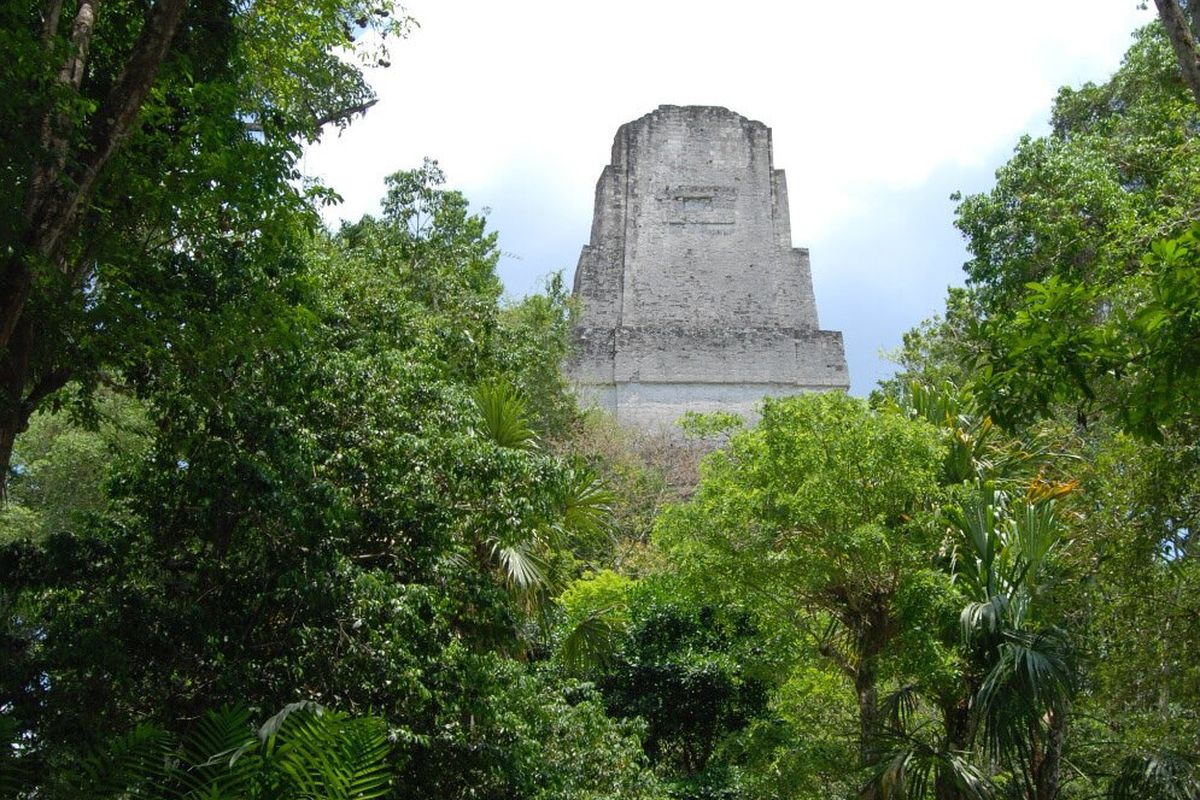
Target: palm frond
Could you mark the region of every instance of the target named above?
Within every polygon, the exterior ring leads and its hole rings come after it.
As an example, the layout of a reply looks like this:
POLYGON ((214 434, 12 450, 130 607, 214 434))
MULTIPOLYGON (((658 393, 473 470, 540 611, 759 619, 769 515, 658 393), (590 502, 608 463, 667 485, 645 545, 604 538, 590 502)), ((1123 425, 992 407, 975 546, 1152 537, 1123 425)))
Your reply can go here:
POLYGON ((995 796, 995 789, 983 771, 973 764, 966 753, 951 752, 942 755, 942 765, 958 790, 965 800, 992 800, 995 796))
POLYGON ((527 450, 536 446, 536 434, 530 425, 527 404, 518 391, 507 380, 481 384, 475 391, 474 399, 483 433, 500 447, 527 450))
POLYGON ((817 648, 820 653, 831 660, 844 670, 852 668, 856 658, 853 637, 848 627, 835 617, 830 616, 817 641, 817 648))
POLYGON ((582 466, 569 469, 563 501, 563 526, 568 533, 576 537, 591 538, 614 535, 613 513, 614 495, 600 475, 582 466))
POLYGON ((235 759, 237 753, 256 742, 253 729, 250 723, 250 712, 243 707, 225 706, 219 709, 210 711, 203 715, 181 744, 181 755, 189 763, 200 766, 205 766, 235 759))
POLYGON ((386 795, 390 782, 390 773, 386 761, 389 750, 386 725, 383 720, 371 717, 349 718, 342 714, 306 708, 296 708, 281 721, 276 735, 278 744, 271 767, 285 777, 293 796, 326 798, 330 800, 370 800, 386 795))
POLYGON ((298 701, 285 705, 281 710, 264 722, 257 732, 258 739, 265 743, 273 739, 282 729, 289 717, 295 714, 305 714, 316 717, 321 716, 325 711, 324 707, 313 701, 298 701))
POLYGON ((111 797, 139 796, 147 787, 165 784, 171 778, 174 768, 172 756, 174 743, 166 732, 152 725, 140 725, 131 732, 112 741, 106 749, 87 758, 81 763, 75 781, 79 788, 79 794, 86 796, 111 797))
POLYGON ((919 688, 914 684, 909 683, 901 686, 884 697, 880 703, 880 710, 888 720, 892 730, 900 734, 908 732, 912 727, 912 722, 920 706, 921 700, 919 688))
POLYGON ((1013 560, 1016 573, 1010 577, 1011 583, 1029 586, 1035 583, 1049 555, 1061 543, 1063 528, 1057 515, 1053 499, 1035 503, 1022 502, 1012 516, 1012 545, 1017 549, 1017 557, 1013 560))
POLYGON ((908 747, 892 752, 884 761, 884 767, 876 778, 880 797, 884 800, 906 800, 926 797, 932 765, 927 759, 923 759, 915 748, 908 747))
POLYGON ((615 606, 608 606, 591 613, 575 624, 564 638, 560 646, 560 658, 569 668, 580 669, 595 666, 603 666, 611 661, 623 632, 622 626, 614 621, 613 612, 617 610, 615 606))
POLYGON ((117 740, 107 751, 84 762, 80 795, 94 797, 146 798, 150 800, 216 800, 269 797, 285 800, 375 800, 388 794, 391 778, 387 725, 377 717, 351 717, 326 710, 313 702, 291 703, 260 727, 256 736, 249 724, 249 713, 241 707, 227 707, 207 713, 178 747, 160 730, 144 726, 117 740))
POLYGON ((990 635, 998 633, 1003 626, 1009 611, 1009 601, 1004 595, 996 594, 983 601, 971 602, 965 606, 960 614, 960 626, 962 638, 966 643, 972 641, 982 634, 990 635))
POLYGON ((956 420, 964 411, 965 394, 951 383, 947 381, 936 387, 914 379, 907 384, 901 403, 909 410, 911 415, 922 418, 931 423, 940 427, 954 425, 956 420))
POLYGON ((974 701, 980 718, 979 732, 990 757, 1012 763, 1025 763, 1048 714, 1065 710, 1074 691, 1074 673, 1070 658, 1070 647, 1064 632, 1055 627, 1035 632, 1008 630, 1004 632, 1004 640, 997 650, 997 658, 984 679, 974 701))
POLYGON ((967 754, 934 746, 917 736, 892 734, 881 739, 886 749, 872 780, 881 800, 920 800, 929 796, 932 789, 939 783, 952 783, 964 800, 994 800, 995 789, 983 772, 972 764, 967 754))
POLYGON ((1002 545, 1000 530, 1006 498, 1004 494, 986 483, 978 486, 972 497, 958 506, 945 509, 943 514, 958 537, 960 555, 956 556, 954 563, 954 577, 959 580, 966 579, 976 597, 985 597, 996 593, 996 564, 1002 545))
POLYGON ((1117 775, 1110 785, 1107 794, 1108 800, 1194 800, 1200 796, 1200 777, 1196 764, 1182 754, 1169 751, 1159 751, 1128 756, 1122 762, 1117 775))
POLYGON ((510 585, 522 590, 528 590, 543 584, 545 575, 544 563, 532 551, 528 543, 519 543, 503 545, 497 542, 493 546, 493 553, 504 575, 505 579, 510 585))
POLYGON ((165 797, 220 797, 236 793, 256 766, 249 760, 239 761, 245 754, 258 746, 259 741, 251 724, 249 710, 239 706, 225 706, 205 713, 193 728, 180 742, 176 767, 170 774, 170 780, 164 783, 161 795, 165 797))

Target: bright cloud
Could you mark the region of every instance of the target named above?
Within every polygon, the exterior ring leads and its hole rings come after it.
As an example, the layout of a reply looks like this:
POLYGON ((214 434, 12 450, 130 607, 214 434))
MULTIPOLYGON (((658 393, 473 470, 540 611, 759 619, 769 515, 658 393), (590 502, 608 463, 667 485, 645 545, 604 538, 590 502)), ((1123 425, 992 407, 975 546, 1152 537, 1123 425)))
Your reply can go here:
MULTIPOLYGON (((589 228, 595 182, 608 159, 615 128, 663 103, 721 105, 772 126, 776 163, 788 172, 794 237, 799 244, 812 245, 818 282, 861 279, 861 268, 840 268, 823 278, 818 243, 848 251, 839 237, 871 238, 864 226, 894 197, 912 197, 936 175, 994 169, 1021 131, 1040 128, 1059 85, 1104 79, 1117 67, 1134 29, 1152 18, 1132 0, 1012 0, 1003 4, 950 0, 901 3, 632 0, 579 3, 544 0, 412 0, 407 9, 421 23, 408 40, 395 44, 391 68, 373 75, 380 103, 345 133, 307 151, 305 170, 322 177, 347 199, 329 218, 354 218, 375 208, 385 174, 417 165, 426 154, 438 158, 452 185, 491 210, 509 258, 500 271, 511 291, 526 292, 535 276, 573 265, 589 228)), ((933 296, 944 290, 945 265, 929 273, 937 276, 933 296)), ((936 311, 936 302, 909 314, 913 321, 936 311)), ((949 210, 928 224, 949 227, 949 210)))

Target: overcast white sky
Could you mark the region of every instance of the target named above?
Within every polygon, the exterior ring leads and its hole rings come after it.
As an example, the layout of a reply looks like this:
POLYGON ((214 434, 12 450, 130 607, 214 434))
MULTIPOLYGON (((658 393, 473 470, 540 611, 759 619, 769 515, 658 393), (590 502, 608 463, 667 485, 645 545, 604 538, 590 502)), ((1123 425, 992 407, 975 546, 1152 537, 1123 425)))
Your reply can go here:
POLYGON ((821 326, 843 331, 855 394, 864 394, 892 370, 878 353, 896 347, 904 330, 940 310, 947 285, 959 283, 965 254, 953 221, 952 190, 984 191, 1022 132, 1042 133, 1058 86, 1106 79, 1118 66, 1134 29, 1153 17, 1134 0, 956 0, 769 3, 759 0, 724 3, 666 0, 606 0, 600 3, 541 0, 411 0, 406 7, 421 26, 393 48, 391 68, 371 73, 380 101, 366 117, 307 152, 304 167, 345 196, 326 216, 332 224, 376 210, 385 174, 419 165, 426 154, 439 160, 451 187, 462 190, 476 207, 487 207, 505 253, 499 272, 511 295, 528 293, 546 274, 563 269, 569 278, 589 233, 594 189, 618 126, 664 104, 722 105, 773 128, 775 166, 788 172, 794 244, 810 248, 821 326))

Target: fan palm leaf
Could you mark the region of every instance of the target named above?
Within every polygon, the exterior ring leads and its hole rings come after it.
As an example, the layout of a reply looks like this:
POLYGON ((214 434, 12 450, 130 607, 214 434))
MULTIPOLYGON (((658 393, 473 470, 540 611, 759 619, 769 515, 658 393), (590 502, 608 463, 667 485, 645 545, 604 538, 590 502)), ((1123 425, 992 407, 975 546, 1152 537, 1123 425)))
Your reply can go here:
POLYGON ((585 467, 576 466, 568 471, 562 506, 562 526, 567 533, 577 538, 593 538, 612 535, 614 530, 613 511, 615 496, 600 475, 585 467))
POLYGON ((917 736, 893 733, 881 739, 886 749, 872 780, 881 800, 920 800, 930 796, 932 787, 939 784, 952 784, 963 800, 993 800, 995 793, 994 787, 981 770, 972 763, 968 754, 933 746, 917 736))
POLYGON ((1130 755, 1122 761, 1117 775, 1110 785, 1107 794, 1108 800, 1194 800, 1200 796, 1200 772, 1192 761, 1181 754, 1169 750, 1130 755))
POLYGON ((614 620, 614 613, 618 610, 616 606, 606 606, 589 614, 572 626, 560 645, 560 657, 569 668, 580 669, 595 666, 604 666, 610 662, 624 632, 622 624, 614 620))
POLYGON ((528 409, 525 400, 513 385, 505 380, 481 384, 475 391, 474 400, 482 432, 490 439, 501 447, 523 450, 531 449, 536 446, 536 435, 530 424, 528 409))
POLYGON ((503 573, 507 583, 516 589, 526 591, 535 589, 545 582, 546 571, 544 561, 533 551, 530 542, 520 542, 506 545, 495 541, 492 548, 493 554, 503 573))
POLYGON ((1021 773, 1050 713, 1063 713, 1067 707, 1074 690, 1074 677, 1070 656, 1070 645, 1064 632, 1055 627, 1035 632, 1008 630, 1003 633, 1003 643, 997 648, 995 660, 985 677, 973 702, 979 715, 979 732, 986 752, 995 760, 1015 765, 1021 773))

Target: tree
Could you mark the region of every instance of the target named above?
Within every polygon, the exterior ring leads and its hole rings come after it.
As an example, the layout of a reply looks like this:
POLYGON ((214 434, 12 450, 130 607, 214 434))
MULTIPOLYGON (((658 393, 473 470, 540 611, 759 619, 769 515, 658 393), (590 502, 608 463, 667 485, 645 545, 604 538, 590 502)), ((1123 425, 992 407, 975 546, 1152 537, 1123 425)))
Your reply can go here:
POLYGON ((1140 31, 1120 70, 1105 84, 1062 89, 1055 102, 1050 136, 1022 139, 990 192, 965 198, 956 213, 973 258, 967 264, 969 301, 958 304, 966 347, 963 354, 982 404, 1000 423, 1018 426, 1065 404, 1086 424, 1100 413, 1139 435, 1155 439, 1171 426, 1196 414, 1200 320, 1195 313, 1200 281, 1193 227, 1200 202, 1194 176, 1200 165, 1200 143, 1195 134, 1198 110, 1181 79, 1162 27, 1151 25, 1140 31))
POLYGON ((655 536, 696 573, 716 576, 736 591, 749 591, 765 609, 771 624, 791 628, 805 647, 827 659, 850 682, 858 711, 860 761, 865 766, 874 765, 881 753, 882 715, 878 688, 886 673, 885 657, 895 650, 902 627, 899 598, 928 572, 939 534, 928 517, 940 492, 937 478, 942 456, 934 427, 894 412, 870 410, 864 402, 832 393, 766 401, 760 425, 732 437, 728 450, 715 452, 706 459, 696 498, 662 516, 655 536))
MULTIPOLYGON (((359 0, 314 0, 286 8, 260 3, 228 4, 215 0, 158 0, 152 3, 45 0, 8 3, 2 12, 6 57, 0 73, 2 119, 9 134, 0 150, 0 171, 9 189, 0 211, 0 234, 8 247, 0 257, 0 473, 7 479, 13 441, 35 411, 71 380, 79 383, 84 404, 99 379, 116 379, 144 349, 169 345, 171 336, 206 314, 213 294, 237 284, 229 279, 293 232, 293 217, 307 209, 308 197, 294 185, 300 142, 315 139, 327 123, 343 124, 374 101, 359 69, 334 52, 355 41, 354 29, 384 35, 404 33, 408 18, 393 15, 389 7, 359 0)), ((274 276, 247 274, 242 290, 264 291, 274 276)), ((354 45, 366 59, 383 63, 382 51, 354 45)))
POLYGON ((1010 769, 1028 800, 1053 800, 1058 796, 1068 712, 1076 683, 1071 642, 1063 628, 1048 623, 1039 600, 1052 573, 1051 566, 1063 544, 1065 528, 1056 513, 1053 495, 1063 490, 1056 487, 1045 494, 1015 502, 987 483, 978 486, 960 506, 948 508, 948 516, 958 536, 954 575, 961 580, 970 599, 961 616, 964 641, 972 658, 970 718, 966 729, 979 739, 989 760, 1010 769))
POLYGON ((1075 726, 1089 724, 1087 747, 1076 746, 1071 760, 1090 773, 1108 777, 1126 788, 1114 796, 1170 797, 1171 793, 1157 793, 1151 784, 1176 776, 1181 782, 1194 773, 1200 749, 1195 722, 1200 682, 1200 560, 1196 559, 1194 533, 1200 523, 1200 457, 1194 432, 1174 433, 1151 445, 1119 432, 1095 431, 1089 440, 1081 496, 1093 499, 1075 550, 1091 571, 1086 585, 1095 587, 1085 595, 1087 634, 1080 642, 1081 692, 1076 701, 1075 726))
MULTIPOLYGON (((228 703, 273 709, 300 699, 385 718, 395 742, 390 755, 395 797, 659 797, 659 787, 644 768, 636 726, 611 722, 587 689, 535 674, 526 662, 538 639, 536 607, 513 565, 534 563, 540 577, 574 574, 576 540, 603 533, 604 495, 577 465, 542 446, 509 388, 522 384, 529 361, 504 351, 491 237, 482 222, 450 214, 418 238, 393 229, 387 218, 358 226, 353 235, 319 235, 274 257, 297 260, 262 306, 239 294, 223 308, 222 326, 191 325, 139 373, 149 437, 146 449, 113 469, 99 513, 74 518, 52 535, 0 544, 0 598, 7 659, 0 670, 0 710, 15 722, 40 796, 59 797, 53 777, 77 770, 84 754, 147 721, 182 736, 191 720, 228 703), (500 415, 489 415, 487 394, 499 396, 500 415), (543 757, 549 740, 556 741, 553 761, 543 757), (409 257, 423 254, 419 271, 409 257)), ((525 319, 526 330, 550 338, 525 319)))
POLYGON ((766 713, 772 671, 762 653, 766 633, 757 629, 748 610, 700 596, 684 581, 672 575, 655 575, 637 581, 606 571, 575 581, 560 598, 566 615, 561 651, 564 661, 597 685, 610 714, 619 719, 642 719, 647 727, 643 745, 651 764, 676 797, 697 799, 736 796, 736 765, 722 752, 732 739, 766 713))
POLYGON ((1183 79, 1192 92, 1198 105, 1200 105, 1200 51, 1197 47, 1195 36, 1200 26, 1200 8, 1191 0, 1185 0, 1188 16, 1178 0, 1155 0, 1162 24, 1178 60, 1183 79))
MULTIPOLYGON (((1195 752, 1192 698, 1194 559, 1188 557, 1194 520, 1200 282, 1196 224, 1197 104, 1180 73, 1182 30, 1141 29, 1121 68, 1107 83, 1059 90, 1049 136, 1022 139, 991 191, 963 199, 957 218, 971 251, 967 289, 951 293, 945 318, 907 336, 901 360, 906 372, 879 394, 904 395, 907 378, 959 381, 979 403, 958 428, 966 443, 990 414, 997 424, 992 435, 1036 453, 1036 435, 1048 430, 1060 448, 1081 454, 1071 470, 1080 487, 1056 502, 1055 524, 1038 522, 1051 505, 1040 491, 1074 485, 1051 461, 1016 483, 973 476, 957 500, 965 514, 950 529, 958 543, 956 567, 982 564, 989 556, 1023 541, 1048 541, 1058 556, 1012 573, 1020 577, 984 591, 961 571, 955 581, 972 599, 964 643, 962 732, 946 741, 982 745, 1001 764, 1000 782, 1032 798, 1106 792, 1111 796, 1185 797, 1193 789, 1195 752), (1065 573, 1078 581, 1070 592, 1053 590, 1065 573)), ((1160 10, 1186 13, 1196 20, 1197 4, 1159 3, 1160 10)))

